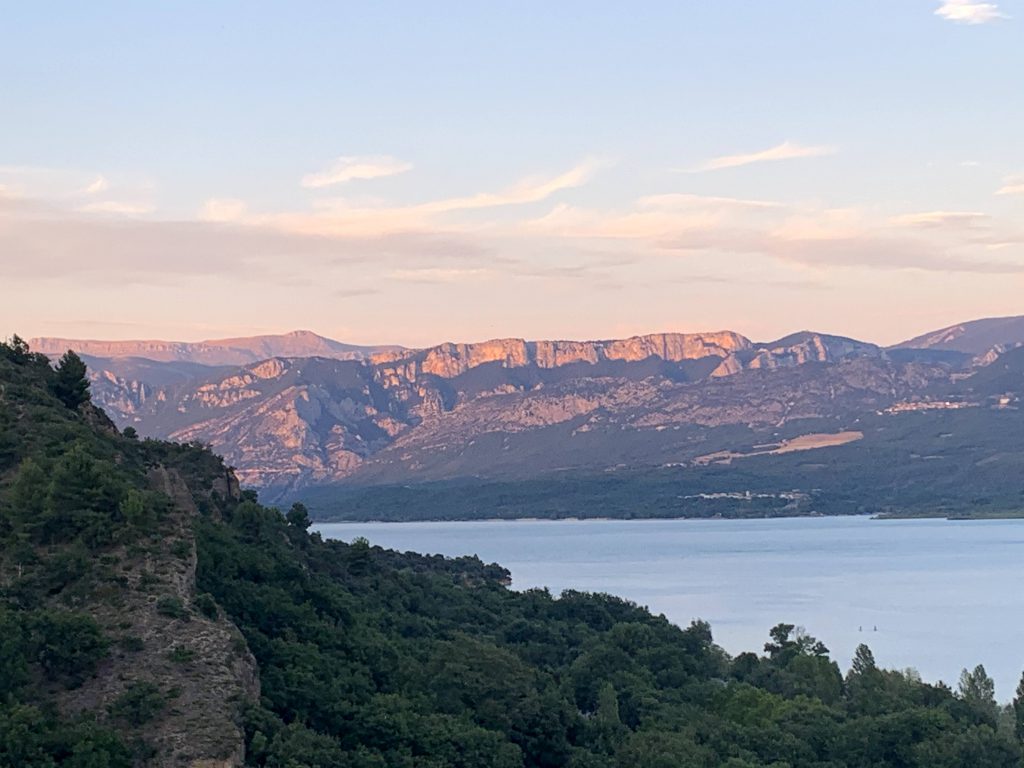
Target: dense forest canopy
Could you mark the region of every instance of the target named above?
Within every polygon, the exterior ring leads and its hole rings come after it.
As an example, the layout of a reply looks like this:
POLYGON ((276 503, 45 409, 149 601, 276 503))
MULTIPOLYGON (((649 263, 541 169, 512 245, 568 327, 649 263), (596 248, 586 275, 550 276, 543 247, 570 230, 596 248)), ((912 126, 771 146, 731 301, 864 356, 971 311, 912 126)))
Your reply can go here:
POLYGON ((383 550, 359 539, 349 545, 310 534, 307 509, 298 503, 283 513, 232 487, 223 463, 200 446, 178 446, 120 433, 90 402, 82 363, 71 352, 55 367, 15 338, 0 350, 0 766, 97 768, 166 763, 149 736, 184 711, 206 646, 180 644, 158 649, 179 680, 105 680, 117 658, 136 672, 154 640, 132 635, 129 607, 139 605, 182 637, 229 625, 238 659, 255 662, 259 693, 234 700, 247 765, 274 768, 345 766, 364 768, 674 768, 678 766, 748 768, 1021 766, 1024 729, 1024 687, 1010 706, 998 707, 983 667, 965 670, 957 689, 923 683, 912 671, 881 670, 865 645, 844 674, 824 643, 788 623, 771 627, 763 650, 731 657, 713 642, 712 627, 699 621, 684 629, 627 601, 601 594, 511 591, 503 568, 471 558, 449 559, 383 550), (153 592, 135 600, 160 574, 136 571, 153 561, 189 565, 188 599, 153 592), (75 692, 101 691, 87 702, 75 692), (181 509, 195 509, 181 526, 181 509))

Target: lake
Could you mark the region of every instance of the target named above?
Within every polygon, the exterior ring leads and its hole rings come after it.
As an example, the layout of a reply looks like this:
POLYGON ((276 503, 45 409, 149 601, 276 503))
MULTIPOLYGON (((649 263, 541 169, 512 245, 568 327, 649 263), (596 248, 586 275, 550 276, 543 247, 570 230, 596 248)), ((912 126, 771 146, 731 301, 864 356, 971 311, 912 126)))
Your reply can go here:
POLYGON ((880 665, 891 668, 915 667, 927 681, 943 680, 955 687, 961 668, 982 663, 996 682, 999 701, 1010 700, 1024 666, 1024 521, 873 520, 865 517, 740 520, 546 521, 321 524, 313 527, 327 537, 349 541, 363 535, 372 543, 397 550, 450 555, 476 554, 486 562, 498 562, 512 571, 513 588, 547 587, 555 594, 566 588, 605 592, 628 598, 684 626, 696 617, 710 621, 716 641, 731 653, 762 649, 770 626, 783 621, 801 626, 826 644, 845 672, 857 644, 868 643, 880 665))

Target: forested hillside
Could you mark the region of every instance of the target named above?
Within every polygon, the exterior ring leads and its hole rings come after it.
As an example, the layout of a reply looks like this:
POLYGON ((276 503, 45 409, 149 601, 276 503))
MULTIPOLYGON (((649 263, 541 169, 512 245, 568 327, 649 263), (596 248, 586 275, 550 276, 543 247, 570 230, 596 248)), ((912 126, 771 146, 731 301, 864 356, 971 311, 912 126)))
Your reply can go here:
POLYGON ((731 657, 714 644, 711 627, 699 621, 683 629, 628 602, 606 595, 510 591, 506 570, 469 557, 455 560, 382 550, 362 540, 347 544, 310 535, 307 510, 298 503, 282 514, 239 488, 221 461, 200 447, 141 440, 119 431, 91 404, 79 359, 68 354, 55 369, 16 340, 0 351, 0 766, 99 768, 138 765, 395 768, 586 768, 767 767, 780 768, 1020 766, 1024 700, 1000 710, 983 668, 965 674, 958 691, 922 683, 913 673, 879 669, 865 646, 844 675, 822 642, 787 624, 767 629, 764 651, 731 657))

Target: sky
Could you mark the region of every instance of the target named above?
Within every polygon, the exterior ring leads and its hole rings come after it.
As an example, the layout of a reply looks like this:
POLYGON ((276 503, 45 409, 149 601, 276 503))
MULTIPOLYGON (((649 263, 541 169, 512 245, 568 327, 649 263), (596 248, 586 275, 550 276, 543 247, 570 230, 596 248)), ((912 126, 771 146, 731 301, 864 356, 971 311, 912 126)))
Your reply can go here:
POLYGON ((191 340, 307 329, 347 342, 419 345, 502 337, 594 339, 653 332, 732 329, 760 341, 808 328, 887 344, 966 319, 1024 313, 1024 0, 681 0, 632 4, 617 2, 96 2, 4 3, 0 28, 0 336, 191 340))

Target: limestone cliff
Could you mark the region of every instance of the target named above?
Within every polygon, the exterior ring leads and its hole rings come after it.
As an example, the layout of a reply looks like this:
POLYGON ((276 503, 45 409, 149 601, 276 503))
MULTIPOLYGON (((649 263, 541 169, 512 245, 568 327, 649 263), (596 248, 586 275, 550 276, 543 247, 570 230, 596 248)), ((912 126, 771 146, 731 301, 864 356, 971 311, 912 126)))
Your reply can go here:
POLYGON ((488 460, 526 450, 536 466, 566 463, 565 445, 521 447, 556 428, 585 436, 600 461, 599 436, 607 457, 624 452, 624 461, 658 461, 668 434, 727 426, 783 424, 792 419, 826 417, 847 408, 888 408, 896 394, 911 392, 902 382, 949 377, 949 367, 899 363, 875 345, 831 335, 803 331, 772 342, 756 343, 735 332, 665 333, 597 341, 499 339, 476 343, 448 343, 421 350, 389 350, 360 361, 277 357, 236 368, 211 369, 189 381, 157 381, 147 368, 141 381, 118 360, 96 374, 96 398, 125 424, 136 426, 142 433, 210 444, 235 466, 244 484, 260 488, 271 502, 310 484, 370 476, 385 462, 394 467, 427 466, 429 454, 445 455, 443 471, 454 475, 486 462, 472 458, 494 439, 511 440, 488 460), (863 378, 863 386, 848 384, 849 377, 863 378))
POLYGON ((533 366, 548 369, 578 363, 596 364, 602 361, 618 361, 637 362, 653 357, 672 362, 712 357, 725 357, 740 350, 751 349, 753 345, 748 339, 736 333, 725 331, 721 332, 694 334, 667 333, 638 336, 620 340, 598 341, 528 341, 521 339, 499 339, 476 343, 447 343, 425 350, 410 353, 392 352, 371 356, 371 362, 379 367, 385 382, 414 381, 423 374, 451 379, 484 364, 497 363, 506 368, 533 366))

